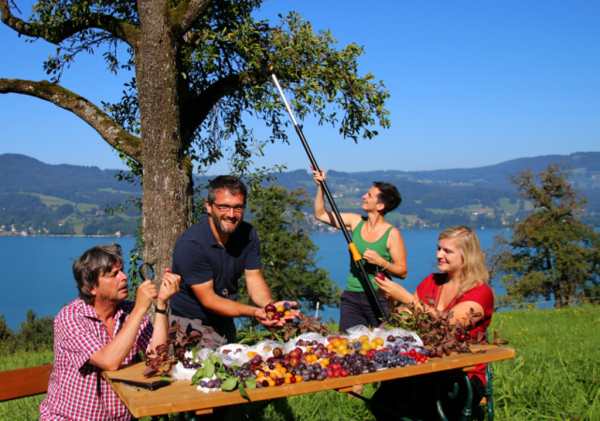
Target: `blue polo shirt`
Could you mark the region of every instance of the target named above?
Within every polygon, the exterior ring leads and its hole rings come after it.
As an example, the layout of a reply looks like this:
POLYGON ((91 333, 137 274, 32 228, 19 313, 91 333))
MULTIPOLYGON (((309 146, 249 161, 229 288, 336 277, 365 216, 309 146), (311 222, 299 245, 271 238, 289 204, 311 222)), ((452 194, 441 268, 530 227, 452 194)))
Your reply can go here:
POLYGON ((191 286, 204 283, 213 280, 215 293, 219 296, 235 301, 238 295, 238 281, 245 270, 252 270, 261 269, 260 244, 256 231, 249 223, 242 221, 234 233, 229 238, 224 247, 219 244, 211 229, 209 217, 205 217, 198 223, 185 230, 174 246, 172 272, 181 276, 180 291, 171 298, 170 303, 172 311, 177 315, 193 319, 202 319, 208 326, 221 326, 233 319, 217 315, 208 311, 202 306, 192 290, 191 286))

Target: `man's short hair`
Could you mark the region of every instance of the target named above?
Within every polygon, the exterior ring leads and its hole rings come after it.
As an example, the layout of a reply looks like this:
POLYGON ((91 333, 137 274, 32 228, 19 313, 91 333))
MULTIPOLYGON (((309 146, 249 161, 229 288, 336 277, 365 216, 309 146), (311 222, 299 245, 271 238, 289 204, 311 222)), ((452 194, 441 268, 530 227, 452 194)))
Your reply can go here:
POLYGON ((377 198, 379 203, 383 203, 385 207, 382 213, 383 215, 394 210, 401 204, 402 200, 401 196, 397 189, 394 185, 388 183, 382 182, 373 182, 373 185, 379 189, 380 191, 377 198))
POLYGON ((90 291, 98 286, 99 277, 110 272, 115 264, 122 264, 122 250, 120 245, 114 243, 109 245, 101 244, 95 246, 82 254, 73 265, 73 274, 75 278, 79 296, 85 303, 90 305, 94 303, 94 296, 90 291))
POLYGON ((221 190, 225 190, 229 191, 232 195, 239 194, 243 195, 244 199, 244 204, 246 204, 247 189, 245 184, 238 178, 230 175, 221 175, 212 180, 209 185, 208 190, 208 195, 207 199, 209 204, 212 205, 215 200, 217 192, 221 190))

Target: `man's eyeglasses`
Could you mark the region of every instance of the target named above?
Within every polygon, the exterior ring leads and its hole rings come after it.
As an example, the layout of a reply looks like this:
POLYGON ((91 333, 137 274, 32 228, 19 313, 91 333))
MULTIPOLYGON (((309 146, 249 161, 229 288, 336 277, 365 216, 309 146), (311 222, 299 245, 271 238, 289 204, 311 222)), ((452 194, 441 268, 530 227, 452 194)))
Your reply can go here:
POLYGON ((244 212, 245 210, 245 206, 241 205, 234 206, 224 205, 213 203, 213 204, 219 211, 223 213, 228 213, 232 208, 234 212, 235 213, 240 214, 244 212))

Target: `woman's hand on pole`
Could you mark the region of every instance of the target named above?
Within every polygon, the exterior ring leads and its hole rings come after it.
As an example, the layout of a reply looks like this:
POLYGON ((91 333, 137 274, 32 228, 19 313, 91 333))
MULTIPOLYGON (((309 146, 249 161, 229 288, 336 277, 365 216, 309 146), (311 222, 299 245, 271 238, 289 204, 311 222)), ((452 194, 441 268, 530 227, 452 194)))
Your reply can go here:
POLYGON ((322 184, 326 179, 326 175, 324 171, 320 168, 319 167, 319 171, 315 170, 311 164, 311 168, 313 171, 313 177, 316 184, 317 184, 320 188, 322 184))

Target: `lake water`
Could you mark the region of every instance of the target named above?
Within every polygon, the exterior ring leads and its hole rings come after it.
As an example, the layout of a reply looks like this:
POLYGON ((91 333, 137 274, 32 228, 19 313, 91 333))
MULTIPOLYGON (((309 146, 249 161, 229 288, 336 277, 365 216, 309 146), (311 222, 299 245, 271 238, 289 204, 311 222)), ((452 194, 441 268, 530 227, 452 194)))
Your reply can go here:
MULTIPOLYGON (((0 264, 3 269, 2 286, 0 297, 0 313, 4 315, 9 326, 16 331, 21 321, 25 320, 27 310, 32 309, 41 317, 56 315, 62 306, 74 300, 77 296, 72 270, 73 260, 86 250, 100 243, 118 242, 126 253, 133 248, 134 238, 60 237, 34 237, 0 236, 0 264)), ((407 279, 400 281, 409 291, 413 292, 421 280, 433 271, 437 241, 440 230, 407 230, 402 232, 406 247, 409 272, 407 279)), ((349 257, 347 244, 341 232, 334 233, 317 233, 312 236, 315 243, 320 249, 318 266, 330 272, 331 278, 344 290, 349 269, 349 257)), ((493 243, 492 237, 501 230, 476 230, 484 250, 493 243)), ((337 321, 339 317, 339 309, 327 309, 318 313, 326 320, 332 318, 337 321)))

